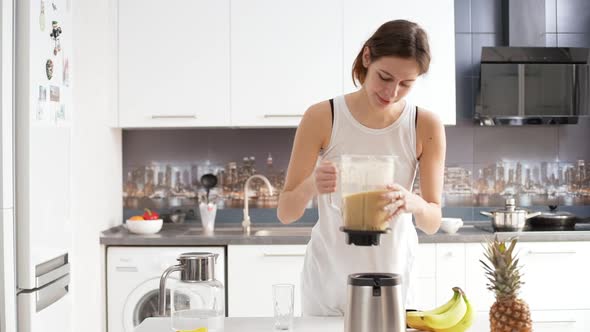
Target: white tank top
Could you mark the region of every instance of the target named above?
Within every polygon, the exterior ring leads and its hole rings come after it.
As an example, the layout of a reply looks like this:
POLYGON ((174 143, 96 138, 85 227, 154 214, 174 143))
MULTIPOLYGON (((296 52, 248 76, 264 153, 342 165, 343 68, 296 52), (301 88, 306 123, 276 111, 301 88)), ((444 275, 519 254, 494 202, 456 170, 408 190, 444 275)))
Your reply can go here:
MULTIPOLYGON (((331 206, 329 195, 318 195, 319 220, 313 228, 310 241, 307 247, 302 278, 302 303, 304 315, 338 316, 343 315, 346 302, 347 278, 349 274, 363 272, 382 272, 397 273, 402 276, 402 292, 407 309, 412 303, 407 291, 410 283, 410 274, 418 243, 417 234, 410 214, 402 214, 390 223, 391 233, 381 235, 379 246, 363 247, 345 244, 345 234, 339 230, 343 220, 338 209, 331 206)), ((396 163, 395 181, 411 191, 417 168, 415 119, 417 109, 407 101, 400 117, 390 126, 380 129, 368 128, 357 121, 350 112, 342 95, 334 99, 334 110, 333 127, 329 144, 319 159, 335 161, 341 154, 386 154, 399 156, 396 163)), ((332 195, 332 203, 339 206, 338 191, 332 195)))

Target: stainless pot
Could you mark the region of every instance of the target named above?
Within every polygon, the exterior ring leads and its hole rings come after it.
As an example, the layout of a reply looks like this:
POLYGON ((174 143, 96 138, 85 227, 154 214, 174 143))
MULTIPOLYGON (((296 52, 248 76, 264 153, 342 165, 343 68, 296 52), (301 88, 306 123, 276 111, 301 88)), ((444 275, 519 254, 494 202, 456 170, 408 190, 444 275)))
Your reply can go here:
POLYGON ((492 218, 492 224, 494 231, 522 231, 526 224, 526 220, 537 216, 541 214, 541 212, 531 212, 516 207, 514 198, 507 198, 505 208, 489 212, 485 211, 480 211, 481 214, 492 218))

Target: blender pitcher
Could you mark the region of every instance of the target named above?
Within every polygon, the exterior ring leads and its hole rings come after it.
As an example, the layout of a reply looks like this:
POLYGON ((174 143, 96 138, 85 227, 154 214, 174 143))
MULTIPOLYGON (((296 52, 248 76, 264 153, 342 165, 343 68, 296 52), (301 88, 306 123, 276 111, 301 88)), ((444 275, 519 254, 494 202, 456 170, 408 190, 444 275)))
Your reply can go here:
POLYGON ((347 234, 347 244, 353 244, 361 246, 367 246, 378 245, 380 235, 389 231, 387 220, 390 212, 383 209, 389 202, 380 196, 388 191, 386 186, 394 182, 396 156, 388 155, 342 155, 338 163, 339 173, 338 177, 342 206, 340 210, 343 218, 343 226, 339 229, 347 234))
POLYGON ((214 267, 218 254, 202 252, 182 253, 177 259, 180 263, 165 270, 160 279, 159 300, 159 316, 166 316, 166 280, 170 274, 179 270, 181 278, 170 291, 171 330, 175 332, 182 331, 197 331, 218 332, 223 331, 225 311, 224 296, 224 288, 222 283, 214 278, 214 267))

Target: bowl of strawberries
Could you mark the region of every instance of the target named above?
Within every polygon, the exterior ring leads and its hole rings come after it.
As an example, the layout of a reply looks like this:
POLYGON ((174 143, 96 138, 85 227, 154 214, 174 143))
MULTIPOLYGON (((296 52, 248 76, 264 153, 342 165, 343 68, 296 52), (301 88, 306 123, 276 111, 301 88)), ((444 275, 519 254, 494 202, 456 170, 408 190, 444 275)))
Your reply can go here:
POLYGON ((146 235, 158 233, 162 229, 163 222, 158 213, 146 208, 143 215, 137 215, 130 217, 132 218, 127 219, 126 224, 129 231, 136 234, 146 235))

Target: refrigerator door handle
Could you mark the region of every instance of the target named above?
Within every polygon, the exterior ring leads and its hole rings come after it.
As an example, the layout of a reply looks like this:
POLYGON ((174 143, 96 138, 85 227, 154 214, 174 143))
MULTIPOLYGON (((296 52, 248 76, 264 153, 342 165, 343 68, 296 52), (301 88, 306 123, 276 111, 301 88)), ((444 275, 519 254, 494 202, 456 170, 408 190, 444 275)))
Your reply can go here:
POLYGON ((65 264, 46 273, 36 277, 36 288, 40 288, 59 278, 68 274, 69 274, 70 270, 70 263, 65 263, 65 264))
POLYGON ((69 291, 69 287, 70 277, 71 276, 67 275, 41 289, 36 292, 36 312, 39 312, 44 309, 55 303, 65 296, 69 291))
POLYGON ((68 253, 59 256, 52 259, 46 261, 35 266, 35 284, 34 288, 40 288, 62 277, 70 272, 70 268, 69 264, 68 253))

